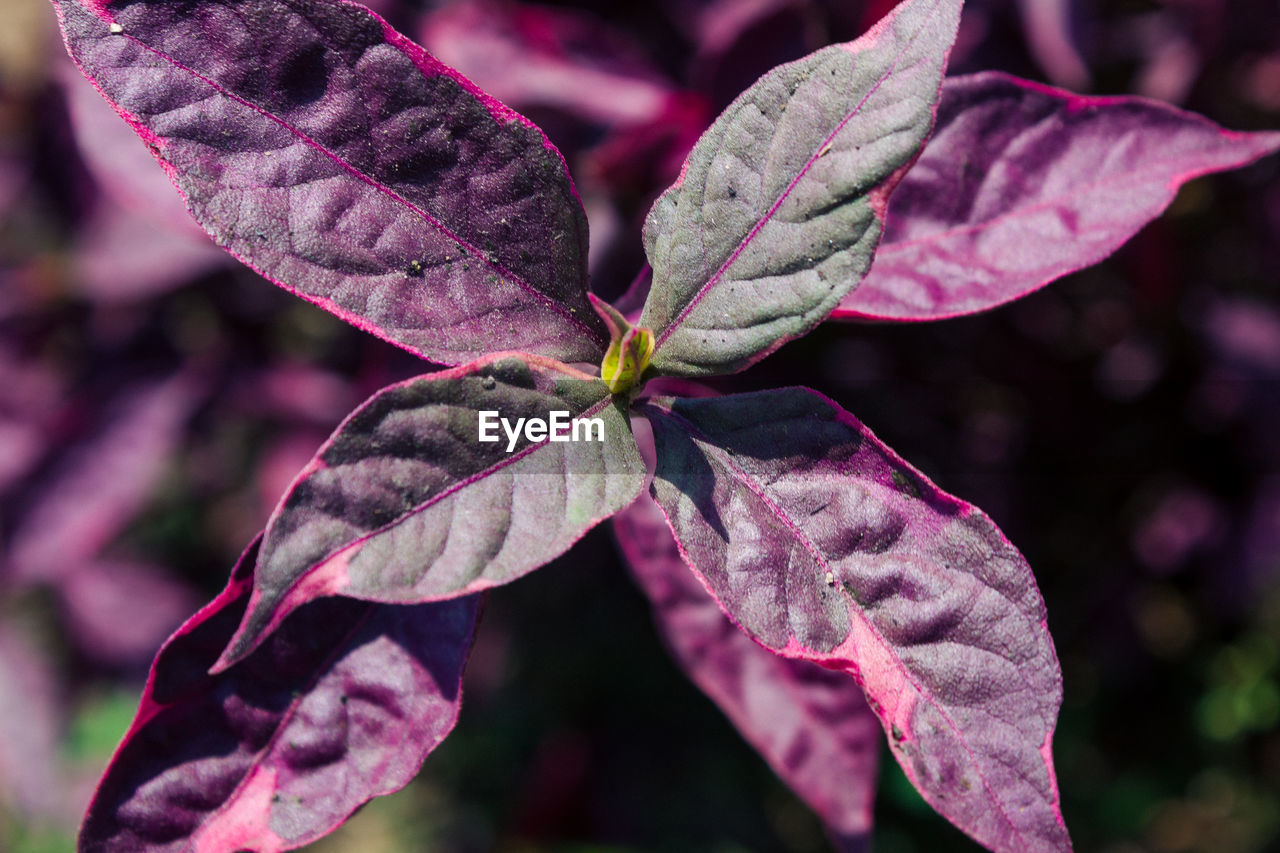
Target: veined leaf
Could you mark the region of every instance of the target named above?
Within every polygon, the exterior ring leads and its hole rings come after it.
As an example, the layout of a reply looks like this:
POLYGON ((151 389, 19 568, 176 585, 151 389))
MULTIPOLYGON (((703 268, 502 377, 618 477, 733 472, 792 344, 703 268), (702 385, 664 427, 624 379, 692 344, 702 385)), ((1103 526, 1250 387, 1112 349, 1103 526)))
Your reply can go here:
POLYGON ((815 661, 854 676, 880 718, 896 759, 927 801, 964 831, 994 851, 1069 851, 1049 749, 1062 692, 1060 672, 1046 624, 1044 607, 1028 564, 982 512, 939 490, 876 439, 862 424, 815 391, 788 389, 722 398, 653 401, 647 409, 654 427, 658 465, 652 488, 688 561, 727 614, 761 644, 786 657, 815 661))
POLYGON ((295 608, 315 597, 338 594, 382 602, 415 603, 454 597, 511 581, 561 554, 594 525, 631 503, 643 487, 645 472, 626 416, 601 380, 548 360, 507 352, 465 366, 416 378, 384 389, 348 416, 295 481, 269 520, 255 577, 255 590, 244 622, 219 667, 243 656, 295 608), (583 418, 578 427, 566 426, 567 440, 540 440, 523 428, 512 438, 499 419, 513 429, 536 418, 552 426, 554 412, 561 412, 560 424, 583 418), (494 440, 481 442, 482 430, 494 440))
POLYGON ((701 376, 738 371, 820 322, 865 273, 880 236, 887 196, 918 152, 931 127, 945 63, 958 23, 962 0, 907 0, 858 41, 829 47, 771 71, 734 101, 693 147, 680 179, 657 200, 644 225, 645 246, 654 280, 639 324, 657 334, 654 369, 668 375, 701 376))
POLYGON ((780 776, 821 817, 840 850, 865 850, 872 823, 881 738, 879 725, 859 686, 846 676, 807 661, 782 657, 760 646, 730 621, 688 568, 658 506, 646 495, 613 518, 614 530, 633 575, 653 603, 655 620, 674 659, 780 776))
POLYGON ((291 615, 258 651, 230 670, 214 676, 206 673, 232 634, 250 597, 256 541, 242 558, 225 590, 174 634, 157 655, 136 719, 99 785, 80 833, 81 853, 134 850, 157 852, 250 850, 266 853, 296 848, 333 830, 365 801, 404 786, 453 727, 459 711, 462 671, 472 640, 480 596, 415 606, 380 605, 341 597, 314 602, 291 615))
POLYGON ((457 364, 499 349, 516 349, 568 361, 598 362, 608 338, 585 298, 587 223, 562 158, 536 126, 486 95, 359 4, 345 0, 55 0, 70 53, 84 72, 151 148, 195 216, 219 244, 271 280, 374 334, 440 363, 457 364))
POLYGON ((1106 258, 1169 205, 1182 184, 1200 175, 1237 168, 1280 149, 1280 132, 1246 133, 1227 131, 1205 118, 1142 97, 1083 97, 994 71, 945 81, 936 128, 921 156, 890 199, 884 239, 864 282, 842 301, 834 317, 906 321, 933 320, 984 311, 1025 295, 1061 277, 1106 258))

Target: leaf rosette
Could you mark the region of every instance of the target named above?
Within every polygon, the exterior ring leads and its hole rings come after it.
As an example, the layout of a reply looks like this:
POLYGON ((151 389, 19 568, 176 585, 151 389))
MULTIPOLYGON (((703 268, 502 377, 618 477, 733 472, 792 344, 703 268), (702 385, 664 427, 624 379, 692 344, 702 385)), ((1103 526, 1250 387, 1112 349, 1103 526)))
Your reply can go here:
POLYGON ((676 182, 658 197, 642 228, 653 283, 633 320, 587 292, 587 220, 562 156, 538 128, 350 0, 55 0, 70 55, 147 144, 199 222, 221 246, 273 281, 373 334, 448 368, 383 388, 343 421, 292 483, 222 594, 173 636, 156 659, 139 714, 94 798, 80 839, 81 849, 292 849, 331 830, 365 800, 403 785, 457 719, 461 675, 482 593, 545 565, 608 517, 675 657, 844 845, 866 841, 876 766, 874 727, 927 802, 992 851, 1069 851, 1051 755, 1062 677, 1028 563, 983 512, 935 486, 834 401, 804 387, 722 396, 707 388, 674 397, 686 381, 739 372, 829 317, 932 319, 992 307, 1105 255, 1164 207, 1179 181, 1242 164, 1280 147, 1280 135, 1227 133, 1194 116, 1132 99, 1081 99, 997 74, 942 82, 962 0, 905 0, 863 36, 775 68, 740 95, 695 143, 676 182), (1085 186, 1067 180, 1115 138, 1126 143, 1085 186), (632 424, 646 421, 657 460, 648 478, 632 424), (585 440, 558 440, 556 423, 598 422, 585 440), (205 737, 171 753, 160 747, 199 730, 205 737), (980 181, 956 164, 980 156, 980 181))

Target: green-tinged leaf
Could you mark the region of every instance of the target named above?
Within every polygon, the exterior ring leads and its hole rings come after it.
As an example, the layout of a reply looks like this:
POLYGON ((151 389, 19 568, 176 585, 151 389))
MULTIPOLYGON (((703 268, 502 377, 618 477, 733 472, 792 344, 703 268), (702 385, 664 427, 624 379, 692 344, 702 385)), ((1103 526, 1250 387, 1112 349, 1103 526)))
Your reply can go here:
POLYGON ((639 324, 657 334, 653 365, 658 373, 688 376, 716 375, 740 370, 821 321, 866 273, 882 231, 887 196, 917 155, 932 125, 947 56, 955 37, 962 0, 907 0, 858 41, 829 47, 771 71, 734 101, 694 146, 679 180, 657 200, 644 226, 645 245, 654 281, 639 324))
POLYGON ((557 363, 522 354, 506 353, 390 386, 362 405, 340 426, 296 480, 269 521, 255 576, 255 588, 244 622, 218 666, 225 666, 246 654, 291 611, 312 598, 335 594, 388 603, 424 602, 455 597, 511 581, 561 554, 590 528, 632 502, 643 487, 644 471, 626 416, 601 380, 557 363), (553 439, 527 430, 532 419, 563 427, 553 439))

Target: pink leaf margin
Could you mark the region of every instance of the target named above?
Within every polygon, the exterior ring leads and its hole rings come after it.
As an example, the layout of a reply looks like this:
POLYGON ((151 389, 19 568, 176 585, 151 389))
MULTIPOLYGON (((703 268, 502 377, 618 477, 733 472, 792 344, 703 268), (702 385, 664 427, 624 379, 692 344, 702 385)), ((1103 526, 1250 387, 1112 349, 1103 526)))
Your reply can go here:
POLYGON ((848 851, 865 849, 873 823, 873 809, 881 743, 880 726, 857 683, 841 674, 804 661, 785 658, 758 644, 728 618, 685 563, 660 507, 648 495, 644 495, 612 520, 614 533, 632 576, 651 602, 655 621, 672 656, 690 678, 724 713, 735 727, 780 777, 822 819, 838 848, 848 851))
POLYGON ((934 134, 889 201, 885 234, 866 278, 832 311, 831 319, 907 322, 943 320, 986 311, 1027 295, 1064 276, 1105 259, 1169 206, 1183 184, 1200 176, 1242 167, 1280 150, 1280 132, 1241 132, 1225 130, 1206 118, 1152 100, 1131 96, 1084 96, 996 71, 946 79, 934 134), (1068 191, 1047 199, 1019 199, 1012 208, 974 211, 979 205, 967 193, 989 192, 994 200, 1017 180, 1041 185, 1053 178, 1054 161, 1010 162, 1003 152, 988 152, 983 161, 967 165, 980 176, 977 187, 957 187, 956 165, 1000 129, 964 128, 967 113, 997 99, 1011 99, 1046 123, 1032 130, 1060 147, 1088 136, 1078 131, 1092 121, 1104 133, 1108 122, 1120 123, 1104 140, 1117 146, 1155 122, 1164 122, 1195 138, 1198 149, 1160 160, 1162 138, 1146 140, 1153 154, 1138 173, 1103 175, 1103 181, 1069 182, 1068 191), (1087 234, 1071 233, 1083 211, 1106 212, 1118 206, 1105 196, 1120 196, 1131 205, 1136 194, 1110 188, 1127 178, 1126 189, 1146 194, 1134 211, 1087 234), (1028 218, 1054 211, 1067 236, 1054 240, 1026 228, 1028 218), (1038 262, 1037 255, 1060 255, 1053 246, 1068 238, 1080 245, 1073 253, 1038 262), (965 193, 959 216, 943 208, 959 194, 965 193), (1081 198, 1091 193, 1104 196, 1081 204, 1081 198))
MULTIPOLYGON (((459 72, 436 59, 422 47, 398 31, 377 12, 353 0, 329 0, 336 4, 356 8, 377 21, 387 42, 405 55, 427 77, 446 75, 479 101, 498 122, 516 123, 538 133, 545 150, 552 153, 562 167, 571 195, 581 208, 582 199, 562 153, 535 123, 485 92, 459 72)), ((54 0, 55 9, 63 35, 64 45, 79 71, 100 95, 146 144, 153 157, 163 170, 185 205, 190 206, 188 196, 181 188, 176 168, 162 157, 163 140, 134 115, 111 98, 66 43, 63 3, 70 0, 54 0)), ((422 358, 424 354, 409 344, 398 340, 375 323, 325 297, 305 293, 293 285, 265 274, 247 256, 222 246, 230 255, 274 284, 359 329, 422 358)), ((74 0, 94 13, 109 27, 117 22, 110 8, 114 0, 74 0)), ((555 303, 552 308, 580 327, 587 338, 598 339, 597 331, 555 303)), ((551 300, 540 292, 529 291, 533 297, 551 304, 551 300)), ((132 38, 126 31, 111 37, 132 38)), ((585 244, 585 235, 579 235, 585 244)))

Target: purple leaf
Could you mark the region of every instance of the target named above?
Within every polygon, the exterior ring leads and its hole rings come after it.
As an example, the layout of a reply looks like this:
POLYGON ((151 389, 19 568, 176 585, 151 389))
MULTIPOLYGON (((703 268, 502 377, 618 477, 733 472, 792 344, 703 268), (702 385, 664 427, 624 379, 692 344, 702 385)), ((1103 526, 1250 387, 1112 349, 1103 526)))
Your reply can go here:
POLYGON ((94 660, 110 665, 145 665, 153 656, 157 647, 178 627, 199 602, 188 585, 153 567, 120 561, 96 561, 71 567, 57 585, 70 635, 82 652, 94 660))
POLYGON ((92 81, 149 145, 199 221, 220 245, 270 279, 354 324, 434 361, 458 364, 495 349, 516 348, 569 361, 599 361, 607 339, 585 298, 587 223, 560 154, 530 122, 489 97, 363 7, 347 0, 220 0, 192 6, 156 1, 56 0, 69 51, 92 81))
POLYGON ((461 367, 409 380, 383 389, 349 416, 299 476, 268 522, 247 618, 220 667, 244 655, 290 611, 317 596, 339 594, 373 601, 411 603, 449 598, 511 581, 564 552, 589 529, 633 501, 643 488, 645 474, 626 415, 600 379, 547 360, 507 352, 461 367), (554 441, 540 439, 527 428, 533 418, 551 422, 552 412, 562 412, 566 431, 554 441), (575 441, 568 420, 581 418, 584 428, 575 441), (481 412, 488 412, 487 440, 481 441, 481 412))
POLYGON ((560 108, 578 117, 605 125, 635 125, 653 121, 664 109, 672 87, 645 61, 644 52, 623 33, 613 30, 590 14, 510 2, 480 2, 447 4, 424 18, 420 41, 439 59, 463 71, 493 96, 520 109, 560 108))
POLYGON ((0 622, 0 803, 15 805, 26 817, 48 817, 57 813, 59 782, 55 759, 59 732, 62 726, 62 713, 53 673, 44 654, 20 631, 18 620, 9 619, 6 623, 0 622))
POLYGON ((1078 46, 1074 25, 1078 5, 1077 0, 1017 0, 1024 33, 1031 51, 1040 66, 1052 81, 1062 86, 1074 89, 1087 89, 1090 85, 1090 72, 1078 46))
POLYGON ((841 303, 834 316, 891 320, 934 320, 986 310, 1025 295, 1060 277, 1105 258, 1165 209, 1184 182, 1207 173, 1236 168, 1280 149, 1280 133, 1239 133, 1224 130, 1204 118, 1158 103, 1131 97, 1082 97, 991 71, 945 82, 935 133, 891 199, 884 241, 864 282, 841 303))
POLYGON ((947 53, 955 37, 961 0, 908 0, 857 41, 828 47, 769 72, 731 104, 696 144, 678 181, 656 201, 644 225, 645 248, 653 271, 653 284, 640 322, 658 335, 652 364, 659 373, 692 377, 738 371, 820 322, 865 273, 879 239, 887 195, 918 152, 931 127, 947 53))
POLYGON ((316 602, 292 615, 260 649, 231 670, 212 676, 206 673, 235 629, 250 593, 255 543, 240 561, 227 588, 172 636, 156 658, 137 716, 99 786, 81 830, 80 850, 215 851, 252 850, 262 853, 296 848, 334 829, 367 799, 402 788, 454 725, 459 710, 461 673, 471 643, 479 597, 415 606, 378 605, 339 597, 316 602))
MULTIPOLYGON (((172 234, 196 238, 209 245, 209 239, 187 213, 185 205, 151 154, 146 144, 85 81, 73 62, 60 56, 52 56, 61 90, 65 95, 70 124, 81 157, 100 189, 120 207, 149 219, 153 225, 165 227, 172 234)), ((225 253, 218 251, 218 255, 225 259, 225 253)))
MULTIPOLYGON (((58 419, 60 405, 68 395, 63 379, 45 363, 25 358, 13 349, 16 339, 0 346, 0 495, 5 495, 38 465, 56 434, 54 426, 58 419)), ((11 530, 11 506, 17 501, 0 502, 0 526, 11 530)))
POLYGON ((804 388, 700 400, 658 400, 648 405, 659 461, 652 487, 686 558, 729 616, 761 644, 786 657, 811 660, 852 675, 862 687, 888 734, 893 754, 925 799, 956 825, 993 851, 1069 851, 1049 749, 1062 692, 1060 671, 1045 622, 1045 609, 1028 565, 982 512, 940 491, 831 401, 804 388))
POLYGON ((71 452, 51 474, 22 517, 9 550, 9 567, 21 580, 53 580, 96 556, 145 506, 180 437, 182 428, 198 396, 192 376, 181 374, 134 390, 117 401, 118 411, 101 433, 71 452))
MULTIPOLYGON (((232 262, 202 234, 192 236, 182 231, 157 225, 151 218, 100 200, 92 216, 79 233, 73 258, 75 284, 86 295, 105 301, 116 302, 145 299, 187 283, 232 262)), ((183 221, 190 221, 184 212, 183 221)))
POLYGON ((785 782, 822 817, 843 850, 860 849, 870 832, 881 738, 878 722, 854 680, 806 661, 781 657, 763 648, 735 627, 688 569, 658 506, 644 496, 614 518, 614 529, 633 574, 654 604, 655 618, 671 652, 690 678, 714 701, 785 782))

